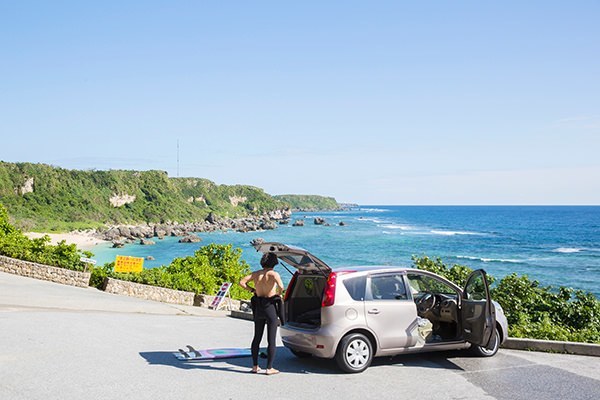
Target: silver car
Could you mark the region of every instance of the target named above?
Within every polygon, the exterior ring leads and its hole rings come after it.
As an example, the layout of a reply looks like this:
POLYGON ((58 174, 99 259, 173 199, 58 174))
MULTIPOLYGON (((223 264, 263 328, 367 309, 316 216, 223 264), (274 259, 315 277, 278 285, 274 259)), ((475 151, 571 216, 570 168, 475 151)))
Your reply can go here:
POLYGON ((281 327, 281 337, 284 345, 299 357, 312 356, 335 359, 341 369, 351 373, 362 372, 371 364, 373 357, 419 352, 469 348, 477 355, 487 357, 495 355, 501 343, 506 340, 508 329, 506 318, 499 304, 491 300, 485 270, 476 270, 470 275, 464 289, 431 272, 411 268, 384 266, 348 267, 333 269, 304 249, 279 243, 259 243, 254 245, 258 252, 274 252, 281 262, 296 269, 286 291, 284 299, 285 325, 281 327))

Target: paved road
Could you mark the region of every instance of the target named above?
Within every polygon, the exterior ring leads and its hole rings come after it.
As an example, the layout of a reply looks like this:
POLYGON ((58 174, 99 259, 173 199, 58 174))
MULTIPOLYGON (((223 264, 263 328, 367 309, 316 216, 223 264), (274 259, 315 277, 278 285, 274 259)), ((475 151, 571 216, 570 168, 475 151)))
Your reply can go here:
POLYGON ((600 359, 593 357, 502 350, 492 359, 473 358, 459 351, 378 359, 365 373, 353 375, 339 373, 333 361, 314 359, 297 359, 285 348, 279 346, 276 365, 283 373, 273 376, 249 374, 250 358, 233 359, 215 362, 183 363, 170 354, 188 343, 198 348, 247 347, 252 335, 252 322, 230 318, 223 312, 214 312, 194 307, 175 306, 112 295, 92 289, 76 288, 0 273, 0 399, 210 399, 311 399, 320 398, 343 399, 394 398, 425 399, 598 399, 600 392, 600 359))

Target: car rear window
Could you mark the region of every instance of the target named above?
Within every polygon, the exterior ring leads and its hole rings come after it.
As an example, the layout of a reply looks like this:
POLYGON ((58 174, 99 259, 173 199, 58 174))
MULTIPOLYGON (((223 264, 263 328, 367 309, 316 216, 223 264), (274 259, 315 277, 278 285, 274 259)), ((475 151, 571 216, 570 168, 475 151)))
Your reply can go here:
POLYGON ((364 300, 365 294, 366 280, 366 276, 360 276, 354 278, 344 279, 343 283, 353 300, 360 301, 364 300))

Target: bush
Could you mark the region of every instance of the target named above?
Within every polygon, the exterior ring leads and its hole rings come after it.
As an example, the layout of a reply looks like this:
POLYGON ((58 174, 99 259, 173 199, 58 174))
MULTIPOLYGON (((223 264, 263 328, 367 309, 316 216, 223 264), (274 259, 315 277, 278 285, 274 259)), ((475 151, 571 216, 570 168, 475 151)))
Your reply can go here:
POLYGON ((55 245, 50 245, 50 239, 47 235, 40 238, 30 239, 9 223, 7 212, 1 204, 0 206, 0 254, 9 257, 72 270, 81 271, 85 270, 85 264, 80 261, 81 256, 91 257, 92 253, 78 250, 75 244, 67 244, 64 240, 55 245))
MULTIPOLYGON (((591 293, 564 287, 555 288, 551 287, 541 287, 538 281, 531 280, 526 276, 518 276, 514 273, 502 278, 497 285, 492 285, 491 295, 502 307, 507 318, 509 326, 509 336, 516 337, 596 343, 600 343, 600 301, 591 293)), ((414 264, 417 268, 430 271, 442 276, 463 287, 467 277, 473 271, 467 266, 455 265, 449 268, 438 258, 434 260, 427 257, 413 257, 414 264)), ((490 282, 495 280, 488 275, 490 282)))
POLYGON ((110 263, 92 270, 91 286, 101 288, 106 277, 129 281, 144 284, 192 292, 199 294, 215 295, 223 282, 231 282, 235 284, 229 290, 233 299, 245 299, 249 297, 249 293, 245 291, 237 284, 242 277, 250 273, 250 269, 247 263, 240 259, 242 250, 238 248, 234 248, 230 245, 209 244, 200 248, 191 256, 174 259, 169 265, 151 269, 145 269, 138 273, 114 273, 114 263, 110 263))

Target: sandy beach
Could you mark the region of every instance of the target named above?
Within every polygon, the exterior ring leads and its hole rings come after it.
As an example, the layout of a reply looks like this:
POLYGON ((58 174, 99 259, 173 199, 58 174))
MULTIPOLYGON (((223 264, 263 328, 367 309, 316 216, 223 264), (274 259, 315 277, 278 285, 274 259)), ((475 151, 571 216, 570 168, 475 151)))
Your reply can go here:
POLYGON ((56 244, 63 240, 70 244, 74 244, 80 249, 86 250, 91 249, 96 245, 107 242, 103 240, 93 236, 92 232, 78 231, 66 233, 47 233, 29 232, 25 233, 28 237, 32 239, 41 237, 45 235, 49 236, 52 244, 56 244))

